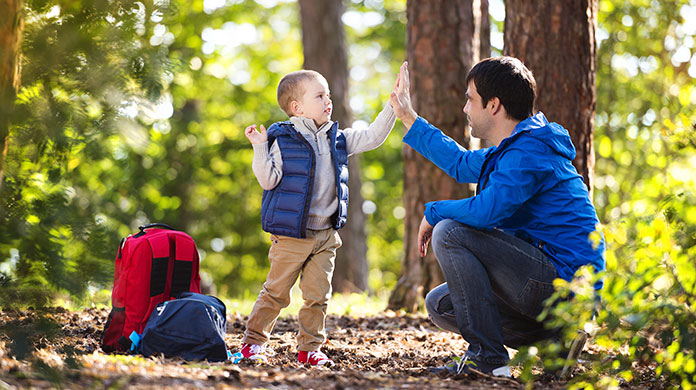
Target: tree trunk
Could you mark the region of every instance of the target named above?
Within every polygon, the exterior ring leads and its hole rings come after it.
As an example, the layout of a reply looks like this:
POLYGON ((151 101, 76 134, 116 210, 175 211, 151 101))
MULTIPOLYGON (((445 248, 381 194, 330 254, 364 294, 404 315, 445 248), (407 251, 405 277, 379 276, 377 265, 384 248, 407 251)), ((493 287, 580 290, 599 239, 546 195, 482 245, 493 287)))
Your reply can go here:
MULTIPOLYGON (((491 57, 491 33, 490 28, 491 18, 489 14, 489 0, 481 0, 481 24, 480 33, 481 37, 480 41, 479 60, 491 57)), ((471 138, 470 144, 472 149, 488 148, 494 145, 489 141, 476 138, 471 138)))
MULTIPOLYGON (((481 33, 481 4, 479 0, 408 0, 407 5, 408 57, 411 80, 411 94, 414 107, 419 114, 465 147, 470 148, 469 133, 466 117, 462 110, 466 100, 466 76, 471 67, 479 60, 481 33)), ((415 311, 422 303, 422 297, 432 288, 444 281, 439 265, 430 250, 425 258, 420 257, 417 248, 417 232, 423 216, 425 202, 436 200, 466 198, 473 194, 469 186, 459 184, 408 146, 404 145, 404 205, 406 209, 404 245, 404 257, 402 265, 402 274, 390 298, 388 307, 392 309, 404 308, 409 311, 415 311)))
MULTIPOLYGON (((302 25, 302 35, 304 58, 304 68, 318 71, 327 79, 332 97, 333 109, 332 119, 339 122, 342 127, 350 127, 352 122, 352 113, 349 105, 348 66, 343 24, 341 19, 344 9, 342 0, 299 0, 302 25)), ((357 155, 349 159, 349 180, 350 198, 347 224, 340 232, 343 243, 342 248, 337 252, 336 265, 332 283, 334 292, 364 292, 367 288, 368 265, 366 256, 367 250, 365 227, 365 216, 362 210, 363 199, 361 195, 360 161, 357 155)))
POLYGON ((593 185, 594 161, 593 137, 596 96, 595 82, 596 76, 596 44, 595 37, 598 5, 597 0, 542 0, 531 2, 524 0, 506 0, 506 13, 504 33, 504 54, 519 58, 534 73, 537 83, 537 109, 543 111, 549 120, 563 125, 569 132, 577 151, 576 157, 573 163, 592 192, 593 185))
POLYGON ((489 12, 489 0, 480 0, 481 6, 481 14, 480 41, 479 60, 491 57, 491 37, 490 24, 491 22, 489 12))
POLYGON ((0 37, 0 156, 0 189, 2 189, 9 143, 9 132, 16 95, 20 84, 21 43, 24 24, 23 0, 0 0, 0 37))

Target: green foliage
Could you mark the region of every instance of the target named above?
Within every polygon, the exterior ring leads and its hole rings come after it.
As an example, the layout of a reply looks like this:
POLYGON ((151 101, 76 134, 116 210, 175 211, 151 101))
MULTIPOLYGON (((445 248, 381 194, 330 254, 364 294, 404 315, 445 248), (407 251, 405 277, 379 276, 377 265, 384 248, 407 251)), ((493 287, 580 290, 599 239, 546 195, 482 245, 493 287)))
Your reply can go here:
POLYGON ((120 107, 123 100, 144 96, 155 97, 161 93, 163 86, 161 74, 168 61, 161 51, 143 43, 141 37, 151 27, 150 16, 167 11, 163 6, 129 1, 37 1, 26 3, 26 26, 24 32, 21 88, 11 120, 10 141, 5 178, 0 195, 0 289, 1 305, 28 303, 5 301, 8 296, 25 297, 35 304, 47 303, 42 291, 64 291, 77 296, 83 295, 90 282, 105 283, 111 276, 112 268, 105 251, 117 238, 98 216, 99 205, 83 201, 72 171, 81 160, 87 162, 104 154, 103 143, 109 134, 113 134, 121 121, 120 107))
MULTIPOLYGON (((36 298, 34 304, 48 302, 36 292, 63 290, 81 300, 87 287, 108 288, 117 242, 147 222, 164 222, 190 233, 196 239, 202 256, 202 269, 211 276, 221 295, 237 296, 257 291, 265 277, 269 242, 260 225, 261 190, 250 169, 253 152, 242 131, 250 123, 268 124, 286 118, 275 101, 275 87, 283 74, 302 67, 299 15, 296 3, 281 2, 260 4, 250 0, 215 6, 202 1, 163 3, 113 1, 55 2, 38 0, 29 4, 25 37, 23 78, 11 134, 10 165, 2 195, 4 227, 0 228, 3 282, 7 290, 42 286, 19 296, 36 298)), ((372 24, 348 29, 351 58, 366 58, 353 81, 355 119, 369 123, 387 101, 398 65, 405 56, 405 0, 382 3, 353 1, 346 6, 361 20, 373 20, 372 24)), ((365 197, 379 206, 370 219, 368 231, 384 233, 370 235, 373 292, 394 283, 401 256, 402 222, 392 215, 401 213, 401 169, 400 138, 398 134, 365 159, 365 197)))
MULTIPOLYGON (((634 218, 604 228, 608 251, 607 273, 600 275, 593 274, 589 268, 579 272, 579 277, 569 283, 558 279, 556 298, 566 298, 572 295, 572 300, 564 300, 542 315, 550 326, 562 328, 564 332, 564 344, 567 349, 580 328, 594 334, 591 342, 599 347, 584 356, 586 368, 572 379, 570 388, 605 388, 632 382, 636 385, 659 378, 667 387, 692 389, 696 380, 696 308, 696 271, 692 263, 696 247, 680 239, 680 223, 666 217, 666 208, 655 216, 634 218), (605 281, 600 300, 593 286, 599 278, 605 281), (625 258, 617 258, 618 252, 625 258)), ((546 370, 558 371, 564 362, 559 354, 559 345, 549 344, 522 350, 515 359, 527 365, 522 380, 532 381, 531 366, 536 363, 536 351, 541 351, 542 363, 546 370)), ((696 210, 696 201, 683 202, 691 211, 696 210)))
POLYGON ((637 381, 636 373, 643 367, 654 368, 656 375, 666 379, 673 387, 692 388, 696 380, 696 335, 694 302, 696 283, 696 271, 693 260, 696 254, 696 181, 693 174, 696 158, 694 131, 696 124, 696 87, 693 82, 696 72, 696 59, 692 55, 696 31, 686 15, 694 10, 696 3, 687 1, 664 2, 600 2, 600 28, 604 38, 598 50, 598 100, 597 121, 597 202, 608 245, 606 282, 597 322, 601 326, 596 339, 598 344, 607 346, 615 356, 612 360, 600 356, 597 369, 628 381, 637 381))
POLYGON ((644 1, 622 2, 600 2, 598 42, 597 105, 595 142, 597 153, 595 202, 602 222, 614 221, 626 215, 644 214, 667 196, 678 193, 678 186, 687 182, 689 158, 693 155, 696 91, 693 79, 696 74, 696 65, 680 52, 690 53, 696 34, 692 23, 685 20, 682 14, 696 5, 683 0, 663 3, 644 1))

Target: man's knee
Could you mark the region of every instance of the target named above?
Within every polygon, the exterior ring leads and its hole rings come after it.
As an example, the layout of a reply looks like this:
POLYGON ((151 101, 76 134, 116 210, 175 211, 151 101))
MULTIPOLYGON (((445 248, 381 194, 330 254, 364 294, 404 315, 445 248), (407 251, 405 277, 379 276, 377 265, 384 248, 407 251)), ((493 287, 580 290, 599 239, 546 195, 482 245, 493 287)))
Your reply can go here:
POLYGON ((449 242, 453 230, 465 226, 455 220, 449 219, 445 219, 436 224, 433 230, 432 237, 432 243, 433 247, 442 247, 452 243, 449 242))
MULTIPOLYGON (((450 305, 445 304, 443 307, 443 302, 449 295, 449 289, 447 283, 444 283, 434 288, 426 295, 425 300, 425 304, 427 312, 432 316, 442 314, 447 311, 452 311, 451 303, 450 305)), ((446 300, 449 302, 449 299, 446 300)))
POLYGON ((425 307, 428 314, 431 318, 435 315, 438 315, 437 310, 437 305, 441 295, 436 293, 435 290, 431 290, 425 297, 425 307))
POLYGON ((438 327, 442 329, 457 333, 459 333, 459 330, 457 326, 454 312, 449 295, 449 291, 446 282, 430 291, 426 296, 425 301, 425 306, 431 321, 438 327))
POLYGON ((437 248, 467 247, 477 241, 480 232, 476 229, 451 219, 446 219, 436 224, 433 230, 432 239, 433 250, 437 253, 437 248))

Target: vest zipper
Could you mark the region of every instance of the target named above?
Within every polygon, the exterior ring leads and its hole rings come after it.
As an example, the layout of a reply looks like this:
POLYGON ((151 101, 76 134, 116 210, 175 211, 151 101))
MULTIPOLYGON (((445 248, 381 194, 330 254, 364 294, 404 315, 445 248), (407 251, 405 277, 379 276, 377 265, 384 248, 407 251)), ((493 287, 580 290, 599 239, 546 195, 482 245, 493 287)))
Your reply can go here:
POLYGON ((305 202, 300 230, 300 238, 306 238, 306 229, 308 218, 309 207, 311 203, 311 199, 313 191, 314 180, 315 172, 315 165, 316 163, 315 152, 310 143, 300 134, 296 133, 297 137, 309 148, 310 152, 311 165, 310 174, 309 189, 308 196, 305 197, 305 202))
POLYGON ((338 200, 337 207, 336 216, 336 222, 332 221, 332 228, 336 229, 339 224, 338 221, 340 219, 341 201, 341 197, 340 188, 341 184, 340 175, 340 165, 336 158, 334 151, 336 150, 336 140, 338 136, 338 128, 337 125, 335 131, 331 132, 331 128, 326 136, 329 138, 329 146, 333 164, 334 164, 334 170, 336 190, 336 196, 338 200))

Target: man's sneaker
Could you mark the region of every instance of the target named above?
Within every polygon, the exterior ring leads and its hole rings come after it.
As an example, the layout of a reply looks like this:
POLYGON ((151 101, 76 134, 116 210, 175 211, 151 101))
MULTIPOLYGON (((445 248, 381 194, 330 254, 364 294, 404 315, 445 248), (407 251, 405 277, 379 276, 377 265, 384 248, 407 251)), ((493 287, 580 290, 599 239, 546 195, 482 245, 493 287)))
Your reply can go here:
POLYGON ((457 357, 453 357, 450 362, 445 365, 437 367, 430 367, 429 370, 432 373, 443 377, 453 375, 457 375, 459 367, 459 362, 465 359, 457 357))
POLYGON ((491 371, 490 375, 497 377, 512 378, 512 376, 511 369, 509 365, 504 365, 506 366, 501 366, 491 371))
POLYGON ((453 357, 451 362, 443 366, 430 368, 431 372, 443 377, 450 376, 454 376, 470 374, 473 370, 496 377, 503 377, 510 378, 512 377, 510 367, 507 365, 498 367, 489 371, 478 368, 475 363, 471 361, 466 357, 461 358, 459 357, 453 357))
POLYGON ((298 357, 298 361, 303 364, 308 363, 313 366, 327 366, 329 367, 334 365, 334 362, 326 356, 323 352, 319 351, 299 351, 298 357))
POLYGON ((240 351, 232 355, 233 363, 239 363, 243 358, 249 359, 255 361, 259 363, 268 363, 267 355, 265 347, 261 345, 244 343, 240 351))

